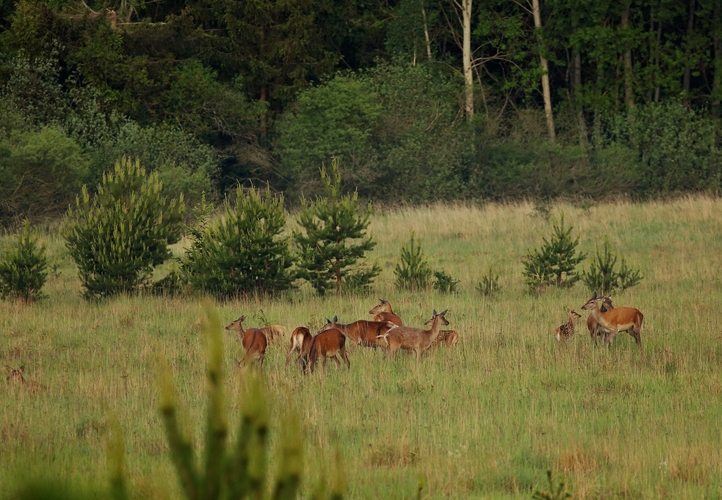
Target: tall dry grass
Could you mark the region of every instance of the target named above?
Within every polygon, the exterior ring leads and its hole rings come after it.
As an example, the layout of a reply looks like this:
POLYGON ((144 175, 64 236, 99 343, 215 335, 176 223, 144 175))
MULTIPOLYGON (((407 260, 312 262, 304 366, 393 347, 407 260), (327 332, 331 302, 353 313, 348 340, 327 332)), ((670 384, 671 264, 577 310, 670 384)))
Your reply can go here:
MULTIPOLYGON (((407 324, 421 326, 434 310, 450 309, 447 318, 461 335, 458 347, 436 349, 417 363, 411 355, 387 360, 382 350, 355 348, 350 354, 351 372, 328 365, 327 373, 304 377, 296 367, 284 368, 287 344, 270 344, 264 367, 269 389, 272 426, 278 426, 290 401, 304 420, 306 458, 303 491, 309 494, 334 461, 333 447, 340 446, 347 477, 347 493, 350 498, 414 498, 422 478, 422 497, 529 498, 534 487, 545 485, 547 468, 564 477, 575 498, 722 498, 722 335, 721 322, 722 200, 686 198, 668 202, 603 204, 584 208, 565 203, 554 206, 580 237, 580 250, 590 253, 607 238, 645 278, 640 285, 615 296, 615 303, 637 307, 645 314, 641 350, 625 332, 618 335, 611 349, 594 348, 581 320, 576 336, 564 344, 554 342, 553 329, 566 320, 566 308, 580 307, 590 295, 580 283, 571 289, 530 296, 523 287, 521 257, 551 232, 551 223, 538 215, 532 204, 498 205, 444 205, 388 211, 374 215, 370 231, 379 242, 371 257, 384 268, 372 295, 318 298, 305 288, 278 299, 251 299, 220 304, 221 320, 229 322, 244 313, 249 327, 265 322, 318 329, 327 317, 337 316, 344 322, 366 317, 379 296, 388 299, 407 324), (432 265, 461 280, 459 294, 410 293, 395 291, 393 272, 401 246, 413 229, 432 265), (500 276, 501 293, 490 299, 475 293, 474 286, 491 264, 500 276)), ((8 491, 17 475, 49 473, 90 485, 106 484, 105 443, 111 414, 117 415, 125 434, 129 489, 137 498, 180 498, 158 411, 155 352, 162 351, 171 364, 187 422, 198 444, 205 430, 205 361, 197 325, 198 301, 191 298, 125 297, 94 305, 82 301, 72 265, 56 236, 48 236, 48 252, 58 261, 60 274, 48 280, 46 300, 32 306, 0 302, 0 364, 26 365, 25 377, 48 387, 38 392, 0 383, 0 491, 8 491)), ((229 332, 225 333, 230 421, 239 414, 238 392, 244 374, 233 367, 243 348, 229 332)))

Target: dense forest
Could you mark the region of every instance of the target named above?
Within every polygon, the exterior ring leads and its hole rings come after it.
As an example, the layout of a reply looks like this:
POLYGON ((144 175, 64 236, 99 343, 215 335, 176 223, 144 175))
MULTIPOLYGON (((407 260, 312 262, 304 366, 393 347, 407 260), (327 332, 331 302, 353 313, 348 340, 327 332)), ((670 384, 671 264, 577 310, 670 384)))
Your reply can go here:
POLYGON ((266 185, 285 193, 288 204, 320 191, 319 167, 339 159, 345 188, 382 204, 450 199, 501 200, 566 197, 588 199, 622 196, 640 198, 695 191, 717 193, 722 185, 720 142, 722 47, 722 0, 448 0, 283 0, 1 0, 0 5, 0 225, 14 225, 23 218, 53 217, 64 212, 83 185, 95 186, 120 157, 138 158, 144 167, 157 172, 170 194, 183 193, 187 202, 194 205, 203 193, 218 198, 235 185, 266 185))

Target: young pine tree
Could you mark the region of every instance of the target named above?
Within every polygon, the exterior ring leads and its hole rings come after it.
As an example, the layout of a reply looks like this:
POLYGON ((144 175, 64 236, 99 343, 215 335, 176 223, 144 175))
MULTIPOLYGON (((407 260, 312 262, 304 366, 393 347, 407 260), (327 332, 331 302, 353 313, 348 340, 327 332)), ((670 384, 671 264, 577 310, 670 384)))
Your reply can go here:
POLYGON ((402 244, 400 257, 401 259, 394 269, 396 287, 400 290, 417 291, 428 288, 432 274, 432 270, 425 255, 424 255, 419 242, 412 231, 410 239, 406 244, 402 244))
POLYGON ((22 232, 18 234, 17 241, 3 256, 0 260, 0 298, 19 298, 26 302, 41 298, 41 290, 47 278, 47 260, 44 245, 38 246, 38 238, 32 234, 29 222, 26 221, 22 232))
POLYGON ((283 236, 286 220, 283 197, 273 195, 268 187, 264 192, 253 188, 246 191, 239 187, 236 193, 236 200, 233 206, 226 202, 224 218, 214 225, 209 224, 205 213, 200 214, 198 227, 191 234, 195 240, 183 260, 183 270, 194 289, 206 291, 220 298, 226 298, 249 293, 274 293, 287 289, 291 286, 293 278, 289 270, 293 262, 288 237, 283 236))
POLYGON ((183 199, 168 201, 162 193, 162 184, 155 173, 148 175, 138 162, 124 158, 116 163, 114 171, 104 175, 95 195, 91 195, 85 186, 80 197, 76 198, 75 208, 70 208, 65 218, 63 231, 69 253, 77 265, 85 297, 89 299, 97 299, 121 293, 133 293, 149 282, 154 267, 164 263, 171 255, 167 245, 177 242, 180 238, 184 208, 183 199))
POLYGON ((321 176, 326 195, 309 202, 304 198, 300 199, 302 207, 297 220, 303 231, 294 232, 294 239, 299 249, 298 273, 299 277, 308 281, 320 295, 333 288, 338 292, 345 288, 363 289, 367 287, 380 272, 380 268, 376 265, 369 267, 358 263, 376 244, 371 237, 366 235, 371 211, 370 203, 364 212, 359 209, 357 193, 341 196, 341 178, 338 168, 338 161, 333 159, 330 174, 325 168, 321 168, 321 176))

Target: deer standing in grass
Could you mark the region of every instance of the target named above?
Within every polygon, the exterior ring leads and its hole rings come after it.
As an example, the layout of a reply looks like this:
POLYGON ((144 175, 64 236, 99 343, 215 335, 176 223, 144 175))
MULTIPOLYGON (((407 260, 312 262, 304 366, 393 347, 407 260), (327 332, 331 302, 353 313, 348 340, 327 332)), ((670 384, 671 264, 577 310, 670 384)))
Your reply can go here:
POLYGON ((576 322, 581 316, 576 311, 567 309, 568 317, 567 323, 563 324, 556 328, 555 333, 555 337, 557 341, 565 340, 569 338, 574 335, 576 322))
POLYGON ((340 324, 336 315, 333 320, 326 319, 327 323, 318 331, 320 333, 330 329, 339 329, 349 338, 359 345, 374 347, 380 346, 379 337, 385 333, 391 328, 397 326, 392 323, 384 321, 373 321, 359 320, 350 324, 340 324))
POLYGON ((237 331, 246 352, 244 359, 239 362, 239 366, 243 366, 249 361, 255 359, 259 364, 262 367, 268 342, 264 333, 259 328, 249 328, 244 330, 241 323, 247 318, 243 315, 225 327, 226 330, 237 331))
POLYGON ((393 356, 399 349, 412 350, 416 352, 417 361, 420 357, 421 353, 428 349, 437 339, 439 335, 441 326, 449 325, 449 322, 445 319, 445 315, 448 310, 438 313, 434 309, 432 317, 425 324, 432 324, 430 329, 426 330, 404 326, 399 326, 390 329, 384 334, 378 336, 384 338, 388 347, 389 352, 389 356, 393 356))
POLYGON ((285 337, 286 333, 285 327, 278 325, 269 325, 271 326, 262 327, 258 329, 267 337, 268 342, 274 342, 276 338, 281 338, 285 337))
MULTIPOLYGON (((590 333, 590 337, 594 342, 596 346, 597 343, 597 339, 603 335, 604 331, 599 325, 594 316, 595 315, 590 314, 587 319, 587 326, 590 333)), ((601 297, 601 303, 599 307, 601 313, 611 311, 614 307, 610 295, 601 297)))
POLYGON ((321 332, 314 337, 311 342, 307 354, 300 359, 306 373, 313 373, 319 357, 323 357, 322 367, 324 372, 327 358, 331 358, 336 363, 338 368, 341 366, 337 356, 340 355, 350 371, 350 363, 345 348, 346 337, 342 331, 336 328, 331 328, 321 332))
POLYGON ((8 372, 7 381, 11 384, 13 384, 17 386, 24 387, 31 391, 48 389, 43 385, 36 382, 28 381, 24 377, 24 365, 20 366, 19 369, 15 369, 5 364, 6 371, 8 372))
POLYGON ((403 324, 401 319, 398 315, 394 314, 390 304, 386 299, 380 298, 380 303, 370 310, 369 314, 373 314, 372 321, 376 321, 391 322, 398 326, 402 326, 403 324))
POLYGON ((615 334, 621 331, 626 331, 634 338, 637 345, 641 347, 641 328, 644 316, 639 310, 631 307, 617 307, 606 312, 601 312, 598 303, 600 299, 595 291, 593 295, 582 307, 583 310, 590 311, 605 337, 605 342, 609 348, 612 344, 615 334))
MULTIPOLYGON (((458 332, 454 330, 440 330, 439 334, 436 340, 432 345, 432 347, 443 344, 449 347, 455 346, 458 342, 459 336, 458 332)), ((430 326, 430 322, 425 323, 425 326, 430 326)))
POLYGON ((286 365, 288 365, 292 354, 297 350, 299 351, 299 355, 295 362, 299 362, 308 355, 313 338, 308 328, 304 327, 298 327, 291 333, 291 345, 286 360, 286 365))

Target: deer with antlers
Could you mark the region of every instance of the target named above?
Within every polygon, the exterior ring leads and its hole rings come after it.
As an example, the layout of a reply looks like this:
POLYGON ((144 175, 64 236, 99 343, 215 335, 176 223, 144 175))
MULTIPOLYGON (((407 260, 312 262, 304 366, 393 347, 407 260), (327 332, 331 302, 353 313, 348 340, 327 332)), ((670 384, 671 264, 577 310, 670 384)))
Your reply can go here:
POLYGON ((380 298, 380 303, 370 310, 369 314, 373 314, 372 321, 377 321, 390 322, 398 326, 402 326, 403 324, 401 319, 398 315, 394 314, 390 304, 387 300, 380 298))
POLYGON ((556 328, 554 334, 557 341, 565 340, 569 338, 574 335, 576 322, 581 316, 576 311, 567 309, 568 319, 567 323, 563 324, 556 328))
POLYGON ((253 328, 243 329, 242 322, 247 318, 243 315, 225 327, 225 330, 236 331, 241 339, 243 347, 247 351, 242 361, 238 362, 239 366, 243 366, 251 360, 255 359, 259 364, 262 367, 268 342, 265 334, 259 328, 253 328))
POLYGON ((432 326, 429 330, 425 330, 406 326, 397 326, 389 330, 385 333, 378 336, 384 339, 388 348, 389 355, 393 356, 399 349, 414 350, 418 361, 422 352, 426 351, 437 339, 439 335, 441 326, 449 325, 449 321, 444 318, 448 310, 438 313, 434 310, 431 318, 424 324, 432 326))
POLYGON ((615 334, 621 331, 626 331, 634 338, 637 345, 641 347, 641 328, 644 317, 642 313, 637 309, 630 307, 616 307, 606 312, 601 312, 598 303, 601 299, 595 291, 593 295, 580 309, 590 311, 605 337, 605 342, 609 348, 612 344, 615 334))

